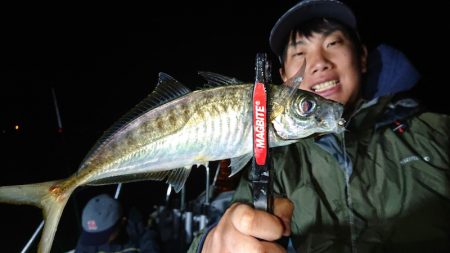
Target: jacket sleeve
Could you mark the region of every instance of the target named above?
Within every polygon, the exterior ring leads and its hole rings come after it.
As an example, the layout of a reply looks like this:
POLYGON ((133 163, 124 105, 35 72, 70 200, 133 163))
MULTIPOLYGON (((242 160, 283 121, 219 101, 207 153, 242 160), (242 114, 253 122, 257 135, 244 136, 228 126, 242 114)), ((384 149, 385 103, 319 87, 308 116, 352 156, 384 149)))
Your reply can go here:
POLYGON ((201 252, 201 248, 203 244, 204 240, 205 232, 203 231, 201 231, 198 235, 194 237, 193 241, 192 241, 188 250, 187 253, 194 253, 201 252))
POLYGON ((204 229, 196 236, 194 238, 187 252, 190 253, 201 253, 203 245, 207 235, 211 229, 212 230, 217 224, 218 223, 215 223, 204 229))

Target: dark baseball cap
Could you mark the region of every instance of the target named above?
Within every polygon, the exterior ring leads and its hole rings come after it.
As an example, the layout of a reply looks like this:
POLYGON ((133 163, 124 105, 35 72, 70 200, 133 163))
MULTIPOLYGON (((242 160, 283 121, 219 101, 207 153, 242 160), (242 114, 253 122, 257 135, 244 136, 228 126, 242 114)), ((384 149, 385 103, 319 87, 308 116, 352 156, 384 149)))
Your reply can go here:
POLYGON ((106 194, 101 194, 88 201, 82 212, 82 232, 80 236, 79 243, 86 245, 100 245, 106 243, 111 235, 120 223, 119 222, 122 216, 122 209, 120 203, 115 199, 106 194))
POLYGON ((292 30, 304 22, 314 18, 330 18, 338 21, 347 26, 356 30, 356 19, 352 11, 348 6, 341 2, 336 0, 305 0, 300 2, 288 10, 285 14, 280 17, 271 30, 269 41, 271 49, 278 57, 282 56, 286 41, 286 39, 292 30))

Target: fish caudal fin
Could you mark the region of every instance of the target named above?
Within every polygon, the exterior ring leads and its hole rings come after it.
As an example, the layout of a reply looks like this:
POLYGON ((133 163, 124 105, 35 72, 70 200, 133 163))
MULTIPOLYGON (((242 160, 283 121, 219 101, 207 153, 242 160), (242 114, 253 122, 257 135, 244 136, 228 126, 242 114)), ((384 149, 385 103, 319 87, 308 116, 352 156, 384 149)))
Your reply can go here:
POLYGON ((20 205, 23 204, 36 206, 43 209, 44 227, 38 249, 38 253, 46 253, 50 252, 59 221, 64 208, 71 194, 75 188, 64 188, 64 190, 58 186, 59 181, 52 181, 48 182, 24 185, 6 186, 0 187, 0 202, 20 205))

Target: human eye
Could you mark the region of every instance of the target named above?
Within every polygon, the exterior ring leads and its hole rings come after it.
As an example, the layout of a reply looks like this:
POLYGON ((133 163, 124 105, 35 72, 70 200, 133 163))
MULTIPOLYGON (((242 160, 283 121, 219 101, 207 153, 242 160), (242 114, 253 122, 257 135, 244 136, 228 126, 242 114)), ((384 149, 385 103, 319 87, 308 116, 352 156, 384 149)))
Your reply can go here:
POLYGON ((330 40, 329 40, 326 45, 327 48, 331 47, 336 46, 342 43, 342 39, 340 38, 334 38, 330 40))
POLYGON ((339 32, 335 32, 335 33, 330 34, 326 40, 325 39, 326 48, 334 47, 335 46, 339 45, 343 43, 343 38, 339 32))
POLYGON ((304 56, 304 51, 302 50, 295 50, 292 54, 293 57, 300 57, 304 56))

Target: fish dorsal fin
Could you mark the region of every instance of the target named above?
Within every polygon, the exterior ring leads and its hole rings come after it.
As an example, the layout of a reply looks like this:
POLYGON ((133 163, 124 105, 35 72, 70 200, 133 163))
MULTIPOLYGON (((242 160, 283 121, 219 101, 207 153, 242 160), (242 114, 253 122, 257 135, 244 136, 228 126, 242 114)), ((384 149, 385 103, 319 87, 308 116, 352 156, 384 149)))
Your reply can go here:
POLYGON ((147 102, 154 102, 153 108, 160 105, 168 102, 174 99, 182 96, 190 92, 191 90, 166 73, 160 72, 157 86, 153 92, 143 101, 151 100, 147 102))
POLYGON ((81 164, 80 168, 89 158, 100 147, 116 132, 134 120, 150 110, 184 95, 190 92, 190 89, 189 89, 169 75, 165 73, 160 72, 157 87, 148 96, 141 101, 132 109, 124 115, 118 120, 107 130, 104 133, 99 139, 93 147, 87 154, 81 164))
POLYGON ((207 82, 205 85, 207 87, 213 87, 227 85, 243 84, 244 82, 241 81, 235 78, 233 78, 223 75, 211 72, 201 71, 197 73, 204 78, 207 82))

